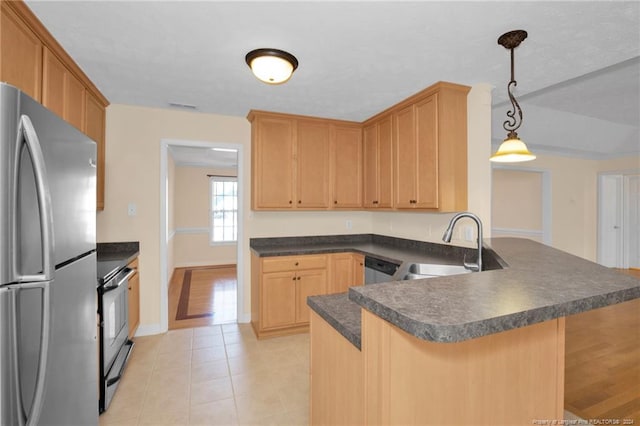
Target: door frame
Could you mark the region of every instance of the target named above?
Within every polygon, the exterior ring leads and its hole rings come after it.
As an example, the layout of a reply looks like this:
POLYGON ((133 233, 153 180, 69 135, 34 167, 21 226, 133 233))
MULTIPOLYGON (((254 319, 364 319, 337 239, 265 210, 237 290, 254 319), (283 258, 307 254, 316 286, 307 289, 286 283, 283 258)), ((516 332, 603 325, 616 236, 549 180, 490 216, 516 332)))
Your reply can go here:
POLYGON ((618 247, 620 255, 616 262, 616 267, 626 269, 630 267, 630 240, 624 237, 632 234, 624 231, 629 228, 630 219, 629 214, 630 187, 628 181, 631 176, 640 175, 640 169, 626 169, 622 170, 598 172, 597 181, 597 209, 598 213, 597 222, 597 262, 602 264, 602 251, 603 229, 602 216, 605 200, 603 196, 603 182, 605 178, 616 176, 620 178, 620 183, 621 187, 620 194, 620 198, 617 202, 621 211, 620 216, 620 230, 621 240, 618 247))
POLYGON ((168 159, 170 146, 201 148, 224 148, 237 150, 237 173, 238 207, 237 254, 237 309, 236 314, 237 322, 247 322, 244 313, 244 260, 243 256, 244 226, 244 195, 245 191, 244 172, 244 144, 236 143, 197 141, 169 139, 161 139, 160 144, 160 253, 160 290, 161 312, 160 325, 163 333, 168 330, 168 294, 170 277, 168 275, 168 252, 167 247, 169 239, 168 231, 167 200, 168 159))
MULTIPOLYGON (((498 164, 492 163, 492 170, 501 170, 538 173, 542 175, 542 198, 541 202, 542 214, 542 240, 544 244, 551 246, 552 244, 552 200, 551 171, 547 169, 523 167, 519 167, 515 165, 503 164, 498 164)), ((514 233, 518 233, 518 229, 511 229, 510 232, 514 233)), ((522 233, 523 237, 528 234, 522 233)))

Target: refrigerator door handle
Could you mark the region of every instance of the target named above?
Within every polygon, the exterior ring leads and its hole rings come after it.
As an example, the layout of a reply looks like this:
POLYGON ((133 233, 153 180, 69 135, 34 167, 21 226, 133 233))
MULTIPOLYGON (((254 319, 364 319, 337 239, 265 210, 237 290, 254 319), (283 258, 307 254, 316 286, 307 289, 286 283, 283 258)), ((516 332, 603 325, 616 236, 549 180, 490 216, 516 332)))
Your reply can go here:
MULTIPOLYGON (((54 243, 52 206, 50 192, 47 180, 47 176, 44 158, 38 137, 34 127, 30 119, 27 115, 21 115, 18 132, 18 137, 23 137, 32 159, 39 210, 42 239, 42 257, 43 267, 42 274, 28 275, 17 275, 17 282, 48 281, 53 280, 54 268, 55 270, 53 247, 54 243)), ((16 149, 16 164, 19 164, 19 157, 22 149, 16 149)), ((14 270, 17 271, 15 267, 18 259, 14 259, 14 270)), ((17 186, 14 191, 14 197, 17 197, 17 186)), ((16 173, 19 171, 19 167, 15 167, 16 173)), ((17 185, 18 179, 14 179, 15 185, 17 185)), ((14 241, 14 246, 17 246, 18 241, 14 241)), ((16 233, 13 238, 17 238, 16 233)))
POLYGON ((10 286, 12 297, 11 302, 13 319, 12 323, 13 355, 13 360, 14 382, 16 385, 16 400, 18 405, 17 410, 19 414, 19 426, 28 426, 37 425, 38 423, 44 401, 45 380, 49 349, 51 320, 50 304, 50 282, 38 282, 19 284, 10 286), (19 291, 38 288, 42 289, 42 302, 41 306, 42 310, 40 344, 35 386, 33 400, 29 413, 26 413, 22 399, 22 394, 19 370, 20 372, 18 348, 18 337, 17 298, 19 291))

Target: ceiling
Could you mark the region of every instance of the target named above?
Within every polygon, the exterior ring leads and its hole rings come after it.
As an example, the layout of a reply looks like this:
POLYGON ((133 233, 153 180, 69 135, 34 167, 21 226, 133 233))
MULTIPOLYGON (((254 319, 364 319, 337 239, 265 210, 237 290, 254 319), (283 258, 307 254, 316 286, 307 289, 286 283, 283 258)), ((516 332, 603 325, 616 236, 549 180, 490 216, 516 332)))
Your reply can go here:
POLYGON ((111 102, 171 109, 170 103, 193 105, 196 111, 245 117, 250 108, 361 121, 437 81, 444 80, 465 84, 488 83, 493 86, 493 143, 503 139, 502 121, 506 118, 506 85, 509 79, 509 52, 495 42, 500 34, 513 29, 526 29, 530 35, 515 52, 516 93, 525 113, 520 135, 532 147, 596 158, 640 154, 639 115, 640 1, 506 2, 397 2, 313 2, 125 1, 27 1, 28 5, 111 102), (289 51, 297 57, 301 65, 287 84, 269 87, 252 76, 243 58, 249 50, 269 46, 289 51))
POLYGON ((237 151, 230 151, 226 150, 220 151, 209 148, 169 145, 169 153, 178 167, 198 167, 205 166, 209 168, 216 169, 221 173, 228 173, 231 175, 237 172, 238 155, 237 151))

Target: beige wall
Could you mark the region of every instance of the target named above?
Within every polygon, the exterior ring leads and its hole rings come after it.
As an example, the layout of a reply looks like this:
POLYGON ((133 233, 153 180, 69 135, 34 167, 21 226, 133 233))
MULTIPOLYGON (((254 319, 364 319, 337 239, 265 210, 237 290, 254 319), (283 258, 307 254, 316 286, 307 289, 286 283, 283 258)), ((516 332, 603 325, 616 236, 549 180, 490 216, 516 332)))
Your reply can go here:
POLYGON ((525 232, 531 232, 525 238, 531 239, 542 242, 543 220, 543 176, 541 172, 517 170, 494 169, 492 179, 493 184, 492 193, 492 218, 495 236, 521 236, 525 232))
MULTIPOLYGON (((107 170, 105 210, 98 214, 98 240, 102 242, 136 240, 141 244, 140 262, 144 272, 141 276, 141 335, 146 330, 158 330, 160 321, 160 187, 160 143, 162 139, 189 141, 222 142, 243 144, 244 150, 241 172, 242 190, 244 237, 240 243, 244 260, 243 274, 244 310, 237 315, 240 321, 249 321, 250 305, 250 260, 249 238, 255 237, 363 233, 371 232, 439 242, 451 214, 343 212, 254 212, 250 210, 250 126, 246 118, 119 105, 112 105, 107 108, 107 170), (138 217, 127 217, 127 205, 130 201, 138 204, 138 217)), ((481 85, 471 90, 468 101, 469 163, 469 181, 473 191, 469 198, 469 210, 478 212, 490 230, 490 184, 491 174, 488 158, 490 154, 490 131, 491 97, 489 85, 481 85)), ((177 239, 174 243, 175 257, 179 250, 177 239)))
POLYGON ((237 170, 220 169, 201 167, 191 167, 178 166, 176 170, 175 181, 176 194, 174 203, 175 215, 175 267, 236 264, 237 260, 237 244, 224 244, 211 246, 209 240, 209 204, 210 200, 208 175, 237 176, 237 170))
MULTIPOLYGON (((106 140, 106 171, 105 210, 97 214, 98 242, 135 240, 140 242, 141 294, 141 335, 146 330, 155 330, 160 324, 160 266, 160 143, 162 139, 235 143, 243 144, 247 147, 245 159, 248 174, 250 151, 250 125, 244 117, 236 117, 111 104, 107 109, 106 140), (138 211, 135 217, 126 216, 128 202, 136 202, 138 211)), ((245 206, 249 205, 247 192, 245 206)))
POLYGON ((539 155, 536 160, 511 166, 529 169, 548 170, 551 176, 552 230, 552 246, 589 260, 596 261, 597 257, 597 177, 599 172, 638 169, 640 165, 640 160, 636 157, 630 157, 608 160, 594 160, 545 155, 539 155))

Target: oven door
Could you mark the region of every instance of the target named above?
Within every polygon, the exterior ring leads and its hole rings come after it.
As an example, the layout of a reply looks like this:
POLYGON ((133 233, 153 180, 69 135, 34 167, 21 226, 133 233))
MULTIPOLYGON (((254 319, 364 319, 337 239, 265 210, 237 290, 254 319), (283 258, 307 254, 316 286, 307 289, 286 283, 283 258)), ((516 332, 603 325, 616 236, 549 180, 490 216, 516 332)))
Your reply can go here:
POLYGON ((103 357, 102 372, 102 376, 106 377, 108 372, 112 366, 121 348, 128 341, 128 279, 134 271, 125 267, 116 277, 105 284, 102 288, 102 353, 103 357))

